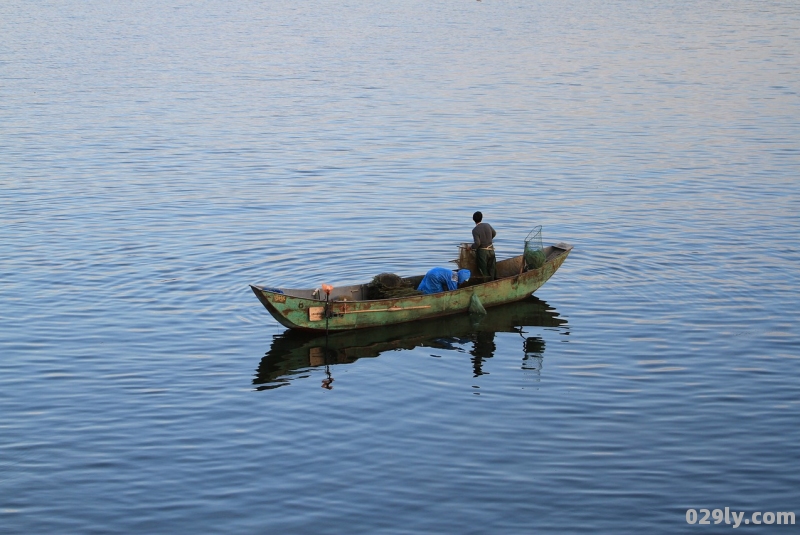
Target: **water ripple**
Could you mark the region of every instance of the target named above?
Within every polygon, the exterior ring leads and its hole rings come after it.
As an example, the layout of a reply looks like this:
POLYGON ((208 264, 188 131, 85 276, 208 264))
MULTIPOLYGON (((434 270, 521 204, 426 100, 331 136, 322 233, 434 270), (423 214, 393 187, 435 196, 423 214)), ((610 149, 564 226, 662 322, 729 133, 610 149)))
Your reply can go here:
POLYGON ((0 522, 10 533, 179 531, 359 533, 681 532, 687 508, 716 507, 791 511, 797 502, 796 454, 797 299, 800 228, 797 5, 788 1, 667 4, 588 2, 307 2, 301 4, 145 2, 89 4, 65 0, 33 6, 12 0, 1 5, 4 95, 0 102, 0 303, 0 522), (475 209, 497 229, 498 256, 518 254, 531 227, 543 224, 545 241, 575 244, 570 258, 520 317, 497 312, 488 328, 449 322, 337 343, 334 361, 312 361, 308 349, 333 348, 286 333, 252 296, 248 283, 298 287, 365 282, 378 273, 421 274, 456 257, 458 244, 469 240, 475 209))

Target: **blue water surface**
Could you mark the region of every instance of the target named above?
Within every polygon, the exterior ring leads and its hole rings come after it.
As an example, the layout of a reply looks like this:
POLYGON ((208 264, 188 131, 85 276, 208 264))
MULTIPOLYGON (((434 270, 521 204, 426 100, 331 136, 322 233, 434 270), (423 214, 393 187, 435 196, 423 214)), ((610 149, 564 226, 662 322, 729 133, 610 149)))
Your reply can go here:
MULTIPOLYGON (((11 0, 0 3, 0 531, 7 533, 249 533, 339 534, 720 533, 734 526, 687 524, 687 509, 799 513, 800 237, 800 5, 789 0, 672 2, 512 0, 240 2, 11 0), (497 230, 498 257, 519 254, 530 228, 542 224, 545 245, 564 241, 575 247, 560 271, 519 310, 491 311, 482 327, 461 319, 338 342, 334 349, 286 332, 255 299, 248 284, 299 288, 366 282, 382 271, 414 276, 453 260, 470 234, 475 209, 497 230)), ((787 526, 740 526, 749 532, 794 530, 787 526)))

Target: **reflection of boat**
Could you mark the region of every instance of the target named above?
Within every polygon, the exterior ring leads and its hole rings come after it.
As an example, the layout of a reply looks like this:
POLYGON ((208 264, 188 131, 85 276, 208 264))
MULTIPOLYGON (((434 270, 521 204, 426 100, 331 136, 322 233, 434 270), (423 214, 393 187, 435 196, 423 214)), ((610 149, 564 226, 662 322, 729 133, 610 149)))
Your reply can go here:
MULTIPOLYGON (((384 299, 369 299, 369 285, 365 284, 337 287, 326 297, 317 289, 297 289, 269 288, 251 285, 253 291, 260 301, 281 324, 291 329, 301 329, 315 331, 341 331, 404 323, 426 318, 432 318, 467 312, 474 295, 485 308, 525 299, 546 282, 562 264, 572 249, 571 245, 561 243, 543 248, 542 263, 538 268, 528 269, 524 256, 520 255, 497 262, 497 280, 482 283, 476 276, 464 287, 455 290, 426 295, 417 295, 384 299)), ((416 288, 423 276, 402 278, 403 284, 416 288)), ((464 267, 463 262, 459 261, 459 267, 464 267)))
MULTIPOLYGON (((466 313, 422 321, 406 323, 399 325, 330 333, 328 336, 290 329, 275 337, 269 350, 259 364, 253 383, 260 389, 274 388, 287 384, 291 379, 305 376, 309 368, 337 364, 351 363, 360 358, 377 357, 383 352, 401 349, 411 349, 422 346, 429 347, 448 348, 471 341, 474 345, 473 353, 476 375, 480 375, 480 359, 492 357, 494 350, 494 333, 499 332, 518 332, 522 335, 522 326, 562 327, 567 323, 546 303, 534 297, 525 300, 492 308, 476 323, 477 318, 466 313)), ((544 350, 544 341, 538 337, 531 337, 524 340, 523 368, 527 368, 525 363, 531 356, 540 358, 544 350)))

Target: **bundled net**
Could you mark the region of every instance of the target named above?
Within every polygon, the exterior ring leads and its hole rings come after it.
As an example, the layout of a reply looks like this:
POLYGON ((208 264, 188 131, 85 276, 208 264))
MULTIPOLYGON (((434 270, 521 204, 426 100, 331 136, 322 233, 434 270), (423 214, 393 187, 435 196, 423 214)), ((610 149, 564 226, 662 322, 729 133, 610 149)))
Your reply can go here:
POLYGON ((377 299, 396 298, 417 295, 422 295, 422 292, 418 291, 410 282, 403 280, 400 276, 390 273, 381 273, 373 278, 373 279, 367 286, 367 299, 377 299))
POLYGON ((537 269, 543 265, 545 261, 545 254, 543 249, 541 233, 542 227, 540 225, 533 228, 526 238, 524 244, 524 261, 527 269, 537 269))

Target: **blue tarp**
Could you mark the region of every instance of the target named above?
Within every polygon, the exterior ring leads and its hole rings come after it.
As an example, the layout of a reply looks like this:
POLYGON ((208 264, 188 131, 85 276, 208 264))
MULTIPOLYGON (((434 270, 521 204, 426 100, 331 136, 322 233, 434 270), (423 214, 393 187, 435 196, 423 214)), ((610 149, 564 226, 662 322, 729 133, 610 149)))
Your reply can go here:
POLYGON ((417 289, 425 294, 429 294, 458 289, 457 286, 469 280, 471 274, 469 270, 462 269, 455 272, 449 268, 437 267, 428 271, 423 279, 417 289))

